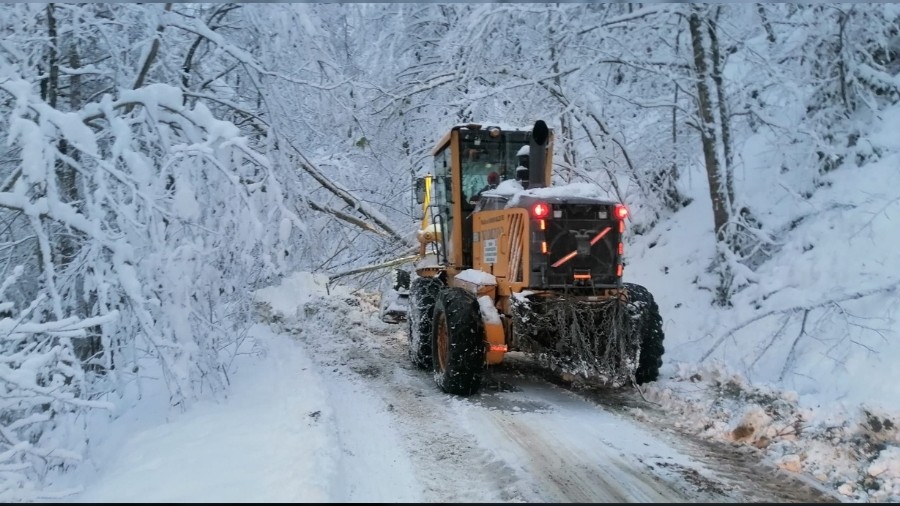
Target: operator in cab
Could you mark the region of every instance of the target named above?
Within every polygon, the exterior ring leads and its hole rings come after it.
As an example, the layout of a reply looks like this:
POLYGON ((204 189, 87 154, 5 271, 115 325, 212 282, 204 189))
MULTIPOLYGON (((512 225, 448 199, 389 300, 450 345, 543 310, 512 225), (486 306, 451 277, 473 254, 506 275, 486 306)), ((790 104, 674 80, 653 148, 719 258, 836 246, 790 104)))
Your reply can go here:
POLYGON ((472 203, 475 203, 480 200, 482 193, 489 190, 495 189, 499 185, 500 181, 500 175, 496 172, 489 172, 487 179, 487 184, 482 188, 474 195, 468 200, 472 203))

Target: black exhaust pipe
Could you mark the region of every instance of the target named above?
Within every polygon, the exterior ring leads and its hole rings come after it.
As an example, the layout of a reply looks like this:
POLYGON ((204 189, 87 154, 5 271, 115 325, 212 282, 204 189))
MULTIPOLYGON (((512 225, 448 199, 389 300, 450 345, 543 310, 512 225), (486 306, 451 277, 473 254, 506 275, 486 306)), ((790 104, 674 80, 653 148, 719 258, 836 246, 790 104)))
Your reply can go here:
POLYGON ((533 128, 529 146, 529 189, 546 187, 548 182, 544 180, 545 174, 545 164, 547 143, 549 139, 549 129, 543 120, 537 120, 533 128))

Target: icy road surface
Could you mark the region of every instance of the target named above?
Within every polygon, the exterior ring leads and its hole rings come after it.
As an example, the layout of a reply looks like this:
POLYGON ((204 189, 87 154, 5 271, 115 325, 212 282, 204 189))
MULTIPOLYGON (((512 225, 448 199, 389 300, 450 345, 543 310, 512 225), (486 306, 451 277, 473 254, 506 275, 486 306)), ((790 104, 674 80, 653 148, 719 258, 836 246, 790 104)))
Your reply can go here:
POLYGON ((112 425, 79 473, 65 474, 59 488, 83 487, 83 492, 62 499, 81 503, 360 502, 449 503, 494 502, 839 502, 810 481, 766 463, 758 449, 684 435, 660 406, 647 402, 635 389, 574 388, 519 354, 508 354, 504 363, 488 370, 481 393, 465 398, 443 394, 434 383, 430 373, 413 366, 407 356, 407 324, 388 325, 377 318, 377 306, 364 296, 340 296, 301 302, 282 313, 262 317, 272 325, 259 324, 251 332, 254 352, 242 357, 227 400, 203 403, 184 413, 166 415, 167 396, 151 397, 135 413, 127 412, 112 425))
MULTIPOLYGON (((762 463, 754 449, 691 438, 672 429, 664 414, 634 390, 570 389, 520 354, 510 353, 504 363, 488 370, 481 393, 466 398, 443 394, 432 380, 430 372, 416 368, 407 357, 407 323, 387 325, 373 317, 355 318, 351 307, 327 308, 336 320, 317 331, 283 322, 283 332, 294 334, 330 378, 326 381, 337 395, 350 389, 383 403, 408 457, 422 500, 428 502, 840 502, 813 482, 762 463)), ((342 432, 349 456, 377 463, 377 456, 365 456, 366 439, 379 434, 359 434, 360 422, 342 432)), ((371 495, 348 480, 347 501, 371 501, 371 495)), ((353 420, 353 402, 337 407, 336 420, 353 420)))

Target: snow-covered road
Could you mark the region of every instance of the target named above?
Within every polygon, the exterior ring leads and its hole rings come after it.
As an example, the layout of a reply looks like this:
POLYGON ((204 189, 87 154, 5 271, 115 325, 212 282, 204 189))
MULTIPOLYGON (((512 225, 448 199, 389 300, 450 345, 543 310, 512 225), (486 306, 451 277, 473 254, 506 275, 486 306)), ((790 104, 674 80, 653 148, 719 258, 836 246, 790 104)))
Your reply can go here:
MULTIPOLYGON (((336 396, 349 390, 382 404, 402 445, 424 502, 839 502, 828 493, 797 476, 763 464, 761 456, 750 449, 694 439, 671 428, 664 413, 632 390, 574 389, 553 380, 525 356, 515 353, 487 372, 482 391, 468 398, 443 394, 433 382, 428 371, 418 369, 407 359, 407 324, 389 325, 372 318, 354 319, 352 305, 330 312, 331 329, 342 329, 325 340, 320 332, 298 331, 285 321, 285 331, 294 333, 310 355, 330 377, 325 382, 336 396)), ((357 435, 344 440, 348 452, 367 444, 358 440, 380 435, 350 430, 341 433, 357 435)), ((362 490, 348 500, 368 500, 362 490)), ((348 404, 344 408, 349 416, 354 408, 348 404)))
POLYGON ((638 391, 572 387, 515 352, 487 372, 481 392, 466 398, 443 394, 427 372, 416 367, 407 359, 407 325, 389 325, 377 319, 377 301, 364 294, 326 297, 305 302, 294 297, 285 309, 267 313, 268 323, 253 328, 236 368, 228 398, 218 402, 204 402, 183 413, 167 414, 165 391, 149 392, 140 407, 117 419, 98 438, 89 464, 59 477, 60 489, 82 488, 84 492, 63 497, 72 502, 404 502, 409 503, 550 502, 840 502, 814 482, 766 463, 763 454, 745 444, 736 446, 681 432, 671 413, 643 398, 638 391))

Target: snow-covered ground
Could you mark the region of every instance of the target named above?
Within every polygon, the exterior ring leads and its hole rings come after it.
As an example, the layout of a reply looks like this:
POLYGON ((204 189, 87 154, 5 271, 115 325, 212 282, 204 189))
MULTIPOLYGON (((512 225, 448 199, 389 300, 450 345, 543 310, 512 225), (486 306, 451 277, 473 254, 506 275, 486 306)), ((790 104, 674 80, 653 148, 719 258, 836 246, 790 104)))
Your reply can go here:
MULTIPOLYGON (((83 489, 82 493, 62 498, 72 502, 416 502, 434 500, 436 492, 416 481, 417 470, 384 403, 352 382, 334 381, 335 373, 367 374, 350 370, 343 350, 333 350, 333 361, 312 361, 302 339, 280 332, 282 325, 254 327, 253 337, 232 378, 233 389, 226 401, 204 403, 185 413, 166 416, 165 395, 153 402, 150 391, 145 403, 116 419, 98 439, 90 456, 93 465, 58 478, 59 489, 83 489)), ((798 394, 760 389, 716 365, 691 367, 667 361, 660 380, 644 387, 645 398, 671 414, 672 423, 687 431, 716 440, 729 440, 761 448, 760 458, 771 460, 788 471, 807 474, 839 492, 847 502, 893 502, 900 499, 900 470, 895 427, 887 427, 876 414, 864 421, 802 406, 798 394)), ((366 339, 367 326, 382 328, 371 293, 344 307, 357 307, 339 320, 319 314, 335 306, 328 301, 355 299, 347 289, 334 285, 326 296, 323 278, 299 272, 280 285, 261 291, 260 299, 269 302, 271 322, 298 314, 316 334, 305 339, 328 338, 328 332, 353 332, 352 340, 366 339)), ((466 498, 441 491, 444 500, 503 501, 505 497, 482 491, 466 498)), ((668 342, 669 349, 687 344, 668 342)))

